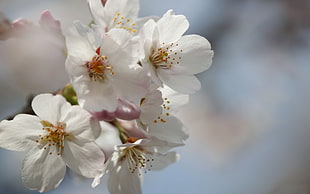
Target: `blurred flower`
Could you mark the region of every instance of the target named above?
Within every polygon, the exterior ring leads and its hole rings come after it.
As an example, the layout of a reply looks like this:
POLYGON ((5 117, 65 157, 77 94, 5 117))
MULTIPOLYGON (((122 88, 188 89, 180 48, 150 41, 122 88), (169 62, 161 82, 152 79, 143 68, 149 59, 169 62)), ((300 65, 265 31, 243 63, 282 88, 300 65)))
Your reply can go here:
POLYGON ((18 19, 12 23, 12 33, 9 39, 4 41, 0 41, 0 57, 6 67, 9 71, 10 75, 8 76, 11 84, 20 89, 24 94, 28 95, 33 93, 52 92, 62 88, 69 80, 65 71, 65 47, 64 38, 61 32, 59 21, 52 17, 49 11, 44 11, 41 16, 38 26, 25 19, 18 19))
POLYGON ((5 40, 9 38, 11 34, 11 24, 9 20, 5 17, 3 13, 0 12, 0 40, 5 40))

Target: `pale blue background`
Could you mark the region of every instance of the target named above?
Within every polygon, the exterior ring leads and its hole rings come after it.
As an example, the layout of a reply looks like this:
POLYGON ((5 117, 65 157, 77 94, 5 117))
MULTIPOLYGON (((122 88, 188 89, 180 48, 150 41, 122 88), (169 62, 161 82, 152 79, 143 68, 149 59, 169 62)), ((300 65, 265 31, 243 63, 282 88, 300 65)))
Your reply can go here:
MULTIPOLYGON (((202 194, 306 194, 310 193, 309 122, 310 62, 310 3, 306 0, 274 0, 270 1, 256 0, 190 0, 186 1, 174 0, 141 0, 141 16, 161 15, 171 8, 178 14, 186 15, 191 24, 187 33, 199 34, 209 39, 215 51, 214 65, 207 71, 199 75, 203 89, 192 98, 190 104, 181 114, 192 135, 185 146, 176 150, 182 155, 180 160, 163 171, 146 173, 143 190, 147 194, 185 194, 189 193, 202 194)), ((24 17, 36 22, 42 10, 49 9, 55 17, 60 18, 65 29, 75 18, 87 23, 90 19, 85 0, 0 0, 0 10, 11 20, 24 17)), ((20 171, 23 155, 0 149, 0 194, 35 193, 25 189, 21 181, 20 171)), ((2 119, 18 111, 24 102, 24 97, 7 83, 5 65, 0 61, 0 90, 0 115, 2 119)), ((95 189, 90 189, 90 180, 84 180, 69 173, 58 189, 49 193, 65 194, 90 193, 106 193, 105 182, 95 189)))

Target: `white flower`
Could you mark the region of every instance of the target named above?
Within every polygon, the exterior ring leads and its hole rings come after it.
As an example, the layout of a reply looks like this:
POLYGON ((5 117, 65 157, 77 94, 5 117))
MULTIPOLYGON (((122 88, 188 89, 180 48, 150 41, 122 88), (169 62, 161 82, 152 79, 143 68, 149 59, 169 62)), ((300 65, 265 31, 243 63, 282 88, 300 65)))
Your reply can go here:
POLYGON ((139 0, 108 0, 103 7, 101 0, 88 0, 89 5, 91 13, 93 17, 95 24, 99 25, 101 29, 105 32, 107 32, 114 28, 118 28, 126 30, 133 34, 137 34, 139 29, 147 20, 152 17, 144 18, 138 18, 138 14, 140 7, 139 0))
POLYGON ((68 57, 66 63, 66 68, 71 78, 71 81, 76 92, 80 105, 91 112, 99 112, 103 110, 110 112, 114 112, 117 108, 119 99, 126 100, 130 102, 137 103, 146 92, 148 85, 149 79, 142 69, 137 63, 138 59, 136 58, 135 49, 132 48, 131 36, 125 31, 120 29, 114 29, 108 32, 104 37, 78 22, 76 22, 75 27, 67 37, 68 57))
POLYGON ((165 15, 156 22, 150 19, 143 27, 140 34, 140 44, 141 54, 140 59, 143 66, 150 74, 154 82, 160 86, 164 84, 181 93, 193 93, 201 88, 199 80, 193 75, 203 71, 209 68, 211 64, 213 55, 209 41, 203 37, 196 35, 188 35, 182 36, 189 26, 187 19, 182 15, 174 15, 173 11, 169 10, 165 15))
POLYGON ((150 135, 162 140, 178 144, 183 144, 183 141, 188 138, 188 132, 180 120, 174 115, 180 108, 182 106, 188 102, 188 95, 178 93, 169 88, 165 86, 164 88, 161 88, 161 91, 157 90, 153 90, 146 95, 141 102, 140 106, 141 112, 140 117, 137 121, 140 127, 144 129, 150 135))
POLYGON ((32 107, 37 116, 22 114, 17 115, 12 121, 3 120, 0 124, 0 147, 10 150, 17 151, 28 151, 23 162, 22 171, 22 178, 25 185, 30 189, 36 190, 43 192, 55 189, 60 184, 64 177, 67 166, 75 172, 89 178, 97 176, 99 171, 104 170, 104 165, 105 157, 103 153, 95 143, 95 137, 98 136, 100 128, 97 122, 93 120, 90 114, 79 106, 71 106, 61 95, 53 96, 50 94, 42 94, 35 97, 32 103, 32 107))
MULTIPOLYGON (((108 188, 111 194, 137 194, 141 193, 142 173, 152 170, 160 170, 164 168, 170 164, 175 162, 180 157, 174 152, 163 153, 171 148, 169 143, 154 139, 142 139, 136 140, 132 138, 133 141, 115 147, 115 151, 112 156, 107 163, 107 167, 105 171, 105 175, 109 173, 108 184, 108 188)), ((100 178, 103 176, 101 175, 94 179, 92 186, 95 187, 100 183, 100 178)))

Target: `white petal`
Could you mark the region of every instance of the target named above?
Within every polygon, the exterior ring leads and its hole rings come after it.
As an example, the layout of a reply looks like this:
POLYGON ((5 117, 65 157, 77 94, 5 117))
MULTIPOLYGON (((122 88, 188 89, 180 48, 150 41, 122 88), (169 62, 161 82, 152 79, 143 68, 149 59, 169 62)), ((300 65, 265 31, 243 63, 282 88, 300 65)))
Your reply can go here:
POLYGON ((126 18, 126 19, 131 18, 135 18, 138 16, 139 8, 139 0, 115 0, 111 1, 107 1, 105 5, 105 9, 106 13, 105 18, 106 16, 106 21, 113 21, 113 17, 116 16, 117 13, 120 13, 120 16, 122 16, 126 18))
POLYGON ((33 147, 37 147, 35 140, 40 138, 39 137, 38 135, 42 132, 42 125, 40 124, 40 120, 38 117, 31 115, 21 114, 16 116, 15 116, 13 120, 11 121, 3 120, 0 124, 0 147, 10 150, 15 151, 26 151, 33 147))
POLYGON ((168 70, 163 69, 159 69, 158 74, 160 78, 165 84, 178 92, 186 94, 190 94, 194 93, 199 90, 200 90, 201 86, 200 82, 194 75, 190 75, 174 74, 168 70))
POLYGON ((161 19, 157 20, 159 21, 157 22, 160 33, 160 40, 162 44, 163 42, 167 44, 177 41, 184 33, 188 28, 189 27, 189 23, 184 15, 174 15, 173 11, 172 10, 168 10, 161 19))
POLYGON ((183 94, 175 91, 168 87, 169 86, 164 85, 164 86, 161 90, 163 94, 163 98, 167 98, 170 103, 166 105, 170 107, 169 112, 169 113, 173 114, 179 111, 181 107, 187 104, 188 104, 189 100, 189 95, 187 94, 183 94))
POLYGON ((88 0, 89 7, 93 18, 95 23, 99 25, 103 28, 104 28, 108 25, 107 24, 105 20, 105 14, 103 5, 101 0, 88 0))
MULTIPOLYGON (((71 80, 76 80, 76 79, 81 77, 81 75, 84 79, 85 80, 90 80, 89 77, 88 71, 86 65, 85 65, 87 60, 82 60, 78 57, 76 57, 71 55, 67 57, 65 65, 66 65, 66 71, 67 71, 69 75, 71 80)), ((93 57, 96 54, 92 54, 93 57)))
MULTIPOLYGON (((145 72, 137 64, 138 58, 133 56, 136 55, 132 53, 133 48, 132 47, 133 45, 129 42, 123 43, 127 45, 127 46, 117 44, 119 43, 112 38, 115 38, 113 34, 112 36, 107 36, 104 40, 101 52, 103 55, 107 57, 108 62, 113 68, 114 75, 107 74, 107 78, 106 82, 110 84, 114 93, 118 98, 122 98, 131 101, 135 103, 141 99, 145 94, 147 90, 149 79, 145 72), (134 65, 136 67, 130 67, 134 65)), ((122 32, 116 29, 111 32, 117 33, 122 32)), ((112 92, 104 91, 104 95, 108 95, 112 92)), ((116 109, 112 110, 106 110, 112 112, 116 109)), ((121 34, 125 33, 123 31, 121 34)))
POLYGON ((92 30, 88 27, 84 25, 79 22, 75 22, 74 26, 70 27, 66 35, 66 45, 68 52, 68 56, 73 56, 78 58, 82 61, 90 60, 94 55, 98 45, 93 45, 95 40, 95 36, 92 30), (92 41, 88 39, 88 38, 92 39, 92 41))
POLYGON ((81 38, 86 44, 87 42, 90 49, 88 50, 92 50, 96 51, 96 50, 100 45, 102 38, 103 37, 100 37, 96 36, 101 34, 99 33, 94 32, 92 28, 88 27, 88 26, 83 24, 79 21, 74 21, 74 26, 75 26, 77 31, 80 36, 80 40, 81 38))
POLYGON ((75 137, 76 136, 89 139, 94 139, 94 136, 93 131, 91 127, 91 114, 79 106, 71 106, 67 111, 61 115, 60 122, 62 122, 66 124, 66 126, 65 131, 75 137))
POLYGON ((66 162, 67 166, 77 173, 89 178, 93 178, 97 176, 100 172, 102 172, 105 166, 104 164, 105 160, 105 157, 103 153, 100 149, 94 142, 86 140, 82 140, 81 138, 77 139, 77 138, 70 141, 65 141, 64 149, 62 154, 65 162, 66 162))
MULTIPOLYGON (((129 43, 129 42, 131 38, 131 36, 129 32, 125 30, 121 29, 112 29, 105 35, 108 36, 104 38, 109 38, 113 40, 116 44, 121 46, 122 47, 129 43)), ((105 49, 104 47, 101 49, 105 49)), ((109 50, 109 48, 106 49, 109 50)), ((104 42, 103 44, 105 44, 104 42)))
POLYGON ((140 37, 140 44, 143 45, 144 43, 144 41, 148 40, 152 41, 154 30, 156 26, 157 28, 156 22, 152 19, 151 19, 147 21, 143 26, 141 30, 139 35, 140 37))
POLYGON ((152 163, 151 171, 152 170, 161 170, 168 166, 169 165, 175 162, 179 159, 179 155, 175 152, 169 152, 165 154, 155 153, 152 156, 152 157, 154 160, 152 163))
POLYGON ((154 123, 149 126, 148 132, 152 135, 161 140, 163 140, 169 142, 178 144, 182 144, 184 140, 186 140, 188 137, 188 132, 187 130, 181 122, 180 120, 175 117, 171 116, 169 116, 165 118, 165 121, 167 122, 162 122, 154 123))
POLYGON ((148 57, 146 59, 142 59, 141 62, 143 67, 145 71, 149 73, 151 78, 155 85, 156 84, 158 86, 162 86, 163 84, 161 80, 159 79, 158 74, 156 69, 150 61, 148 57))
POLYGON ((137 169, 135 173, 130 172, 128 168, 127 160, 123 160, 123 161, 118 162, 113 166, 111 167, 109 171, 110 175, 108 179, 108 188, 110 193, 117 194, 140 194, 142 193, 141 188, 142 176, 138 174, 141 173, 137 169))
POLYGON ((66 167, 64 162, 61 157, 55 154, 50 155, 48 150, 34 148, 27 154, 24 160, 22 170, 22 178, 24 183, 29 189, 36 190, 40 192, 44 192, 52 190, 58 187, 58 186, 63 179, 66 171, 66 167))
POLYGON ((113 71, 115 72, 115 76, 113 76, 113 77, 117 76, 117 72, 127 72, 129 68, 130 65, 137 64, 138 58, 134 56, 138 55, 134 53, 132 53, 136 50, 132 47, 134 46, 133 42, 129 41, 128 40, 129 36, 128 38, 129 33, 124 30, 116 29, 118 30, 112 30, 104 39, 101 48, 101 54, 107 57, 107 58, 109 65, 113 66, 113 71), (123 37, 118 40, 117 39, 118 36, 123 37))
POLYGON ((142 29, 142 28, 144 25, 145 24, 150 20, 157 21, 159 20, 159 17, 155 16, 147 16, 149 17, 137 18, 137 20, 135 22, 135 28, 138 29, 142 29))
POLYGON ((196 74, 206 70, 207 69, 211 66, 213 55, 213 51, 211 50, 211 46, 208 40, 201 36, 197 35, 188 35, 181 37, 181 39, 177 42, 178 46, 179 47, 174 47, 176 53, 177 52, 178 53, 178 57, 182 57, 179 61, 179 66, 182 66, 187 73, 190 74, 196 74), (182 52, 179 51, 182 50, 182 52))
POLYGON ((120 98, 125 99, 132 102, 137 104, 145 95, 147 92, 148 86, 150 82, 149 78, 146 74, 142 69, 143 68, 138 68, 136 69, 131 69, 126 72, 126 74, 122 74, 122 77, 119 79, 115 79, 114 82, 116 89, 117 94, 120 98))
POLYGON ((80 105, 87 110, 91 112, 99 112, 103 110, 109 111, 110 112, 114 112, 116 109, 118 104, 118 100, 114 90, 110 84, 108 83, 97 81, 98 82, 90 81, 75 81, 77 82, 73 82, 74 89, 76 90, 79 102, 80 105))
POLYGON ((161 106, 163 102, 162 98, 162 94, 160 91, 156 90, 146 97, 141 106, 141 112, 140 119, 143 124, 147 124, 152 123, 155 118, 162 112, 162 106, 161 106))
POLYGON ((53 96, 52 94, 40 94, 35 97, 32 102, 32 107, 37 116, 42 120, 45 120, 55 125, 56 125, 60 118, 61 112, 66 110, 70 108, 71 105, 65 100, 65 98, 60 95, 53 96))
POLYGON ((161 140, 153 136, 147 139, 143 139, 143 142, 141 142, 141 146, 150 153, 158 153, 162 154, 166 153, 173 148, 181 146, 184 146, 184 143, 182 142, 175 143, 164 141, 166 140, 161 140))
POLYGON ((96 140, 97 145, 104 151, 106 158, 110 158, 110 157, 114 151, 114 147, 117 145, 121 145, 122 143, 119 137, 119 134, 118 129, 109 123, 107 122, 102 122, 104 121, 100 122, 101 128, 102 130, 100 135, 96 140))

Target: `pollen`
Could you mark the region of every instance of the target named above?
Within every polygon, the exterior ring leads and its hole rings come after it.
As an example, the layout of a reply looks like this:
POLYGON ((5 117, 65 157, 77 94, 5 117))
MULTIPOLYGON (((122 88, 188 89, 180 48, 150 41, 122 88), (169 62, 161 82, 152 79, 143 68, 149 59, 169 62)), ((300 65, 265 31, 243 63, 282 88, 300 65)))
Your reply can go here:
POLYGON ((176 48, 180 45, 172 43, 167 45, 164 43, 162 43, 160 48, 155 49, 154 48, 152 53, 149 57, 149 60, 156 69, 160 68, 161 69, 170 69, 176 64, 180 64, 180 59, 182 58, 178 56, 179 54, 178 48, 176 48))
POLYGON ((138 30, 133 28, 136 24, 131 22, 131 19, 127 18, 125 18, 125 17, 120 14, 122 13, 118 13, 113 17, 114 27, 115 28, 117 28, 126 30, 131 33, 136 33, 137 31, 138 30))
POLYGON ((85 63, 85 65, 88 71, 89 76, 92 81, 96 81, 100 80, 103 81, 106 77, 105 71, 111 74, 112 75, 114 75, 113 66, 109 65, 108 62, 107 57, 100 54, 100 51, 101 47, 100 47, 96 50, 96 54, 92 59, 92 60, 85 63))
POLYGON ((168 98, 164 97, 166 98, 163 98, 163 102, 162 106, 163 110, 160 115, 161 116, 156 116, 158 117, 154 120, 153 121, 154 124, 161 123, 165 123, 167 122, 167 118, 171 115, 169 112, 170 108, 171 107, 167 105, 171 103, 171 102, 168 98))
MULTIPOLYGON (((68 136, 69 135, 65 132, 66 124, 64 123, 58 122, 57 125, 54 125, 48 121, 42 120, 41 123, 43 127, 42 129, 45 131, 45 135, 38 135, 39 137, 39 139, 35 140, 38 145, 43 146, 43 150, 47 150, 47 147, 54 147, 57 153, 56 154, 60 156, 64 147, 64 140, 66 136, 68 136)), ((51 155, 54 153, 50 151, 49 154, 51 155)))

